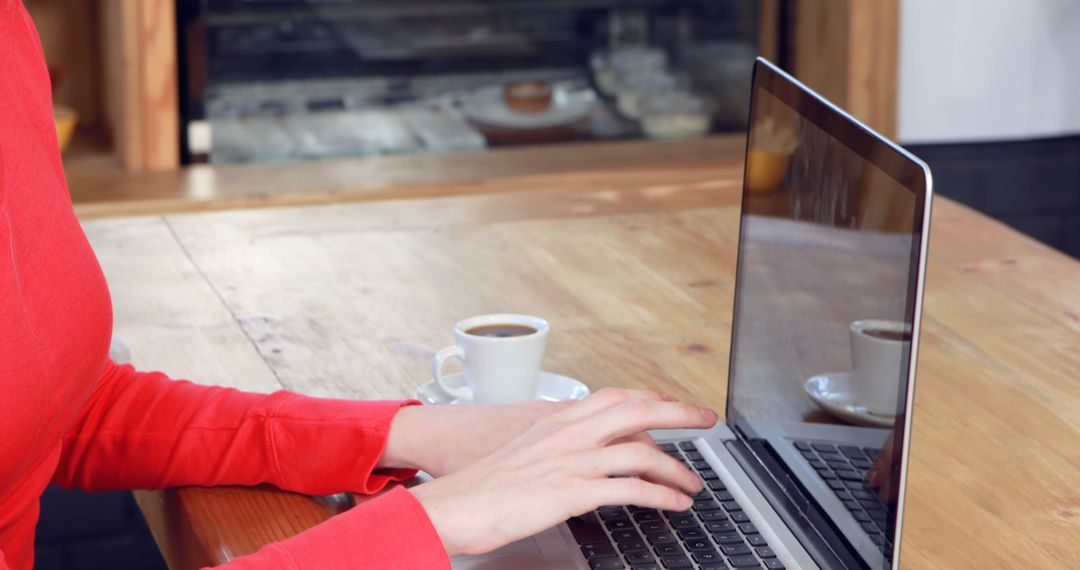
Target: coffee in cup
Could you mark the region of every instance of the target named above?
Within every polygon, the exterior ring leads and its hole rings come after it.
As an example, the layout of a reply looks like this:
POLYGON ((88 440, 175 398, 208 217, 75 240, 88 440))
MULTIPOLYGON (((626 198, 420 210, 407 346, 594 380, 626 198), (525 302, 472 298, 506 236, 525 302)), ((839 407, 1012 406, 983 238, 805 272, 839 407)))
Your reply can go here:
POLYGON ((853 367, 851 387, 855 401, 872 413, 890 416, 896 415, 900 386, 907 376, 912 335, 911 326, 903 322, 884 320, 857 320, 850 324, 851 355, 853 367))
POLYGON ((911 341, 911 333, 903 330, 882 329, 874 328, 868 328, 863 330, 863 333, 871 337, 884 340, 897 341, 911 341))
POLYGON ((466 330, 466 334, 476 336, 502 338, 524 336, 536 333, 537 329, 529 326, 523 325, 503 323, 498 324, 482 325, 466 330))
POLYGON ((537 317, 513 314, 492 314, 465 319, 456 324, 453 331, 455 344, 438 351, 433 360, 433 376, 443 390, 461 400, 479 403, 509 403, 534 399, 549 328, 547 321, 537 317), (454 357, 461 360, 466 387, 448 384, 442 371, 446 362, 454 357))

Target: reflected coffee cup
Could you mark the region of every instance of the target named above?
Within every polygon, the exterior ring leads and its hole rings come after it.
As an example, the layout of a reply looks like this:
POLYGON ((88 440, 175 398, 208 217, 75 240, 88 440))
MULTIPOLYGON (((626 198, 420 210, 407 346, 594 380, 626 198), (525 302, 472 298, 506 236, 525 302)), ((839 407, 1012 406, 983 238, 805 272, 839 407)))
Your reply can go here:
POLYGON ((850 324, 851 354, 853 367, 851 387, 855 401, 872 413, 889 416, 896 415, 900 387, 906 379, 912 334, 910 325, 902 322, 886 320, 857 320, 850 324))
POLYGON ((456 324, 453 332, 455 344, 437 351, 432 363, 433 375, 440 388, 458 399, 478 403, 509 403, 535 399, 549 328, 547 321, 537 317, 513 314, 491 314, 464 319, 456 324), (450 384, 442 370, 447 361, 455 358, 461 360, 465 386, 450 384))

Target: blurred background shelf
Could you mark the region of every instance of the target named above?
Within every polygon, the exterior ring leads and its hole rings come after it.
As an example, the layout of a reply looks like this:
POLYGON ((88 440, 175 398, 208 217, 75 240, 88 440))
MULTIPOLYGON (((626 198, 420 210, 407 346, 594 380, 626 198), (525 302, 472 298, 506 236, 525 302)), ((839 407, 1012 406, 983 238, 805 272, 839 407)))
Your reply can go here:
MULTIPOLYGON (((135 211, 149 211, 145 206, 204 208, 212 195, 234 204, 233 191, 209 192, 206 185, 187 182, 149 185, 149 173, 174 172, 173 180, 207 179, 209 170, 187 168, 187 162, 231 162, 235 157, 215 161, 209 152, 191 152, 191 144, 214 142, 206 93, 230 93, 251 101, 259 90, 288 93, 298 80, 317 92, 353 81, 350 93, 377 91, 379 103, 393 105, 445 91, 459 94, 471 80, 482 86, 532 74, 596 90, 588 55, 611 45, 612 38, 634 38, 662 48, 679 67, 685 62, 675 39, 731 40, 774 60, 878 130, 916 148, 942 176, 938 189, 1074 255, 1080 254, 1080 175, 1074 165, 1080 152, 1080 122, 1067 97, 1079 87, 1080 60, 1068 56, 1080 48, 1080 34, 1074 33, 1079 7, 1066 0, 1038 0, 1022 6, 999 0, 978 6, 964 1, 942 13, 931 0, 716 0, 578 0, 498 2, 235 0, 25 0, 40 30, 47 60, 55 75, 55 101, 78 112, 79 126, 65 160, 74 199, 104 213, 106 204, 141 200, 135 211), (994 51, 1003 38, 1015 38, 997 66, 967 66, 994 51), (1040 73, 1043 81, 1023 81, 1024 74, 1040 73), (264 68, 284 52, 283 64, 264 68), (959 21, 965 40, 956 40, 959 21)), ((305 114, 319 116, 305 127, 307 134, 329 125, 329 146, 306 134, 281 159, 312 158, 342 160, 351 153, 371 171, 389 153, 487 152, 504 145, 533 147, 642 137, 641 126, 621 114, 614 99, 600 92, 597 114, 608 123, 589 121, 533 132, 476 123, 452 108, 439 128, 418 129, 411 118, 395 125, 400 108, 372 122, 370 99, 310 97, 305 114), (346 123, 387 126, 373 146, 346 123), (455 133, 452 145, 438 142, 445 132, 455 133)), ((248 141, 303 121, 275 111, 271 101, 269 118, 222 120, 216 139, 248 141)), ((311 188, 292 176, 293 188, 269 182, 263 192, 297 195, 311 188)), ((739 128, 713 119, 712 132, 739 128)), ((359 183, 339 179, 334 194, 359 183)), ((246 177, 229 168, 229 180, 246 177)))
MULTIPOLYGON (((743 61, 759 53, 781 62, 837 100, 883 117, 870 120, 888 131, 895 116, 895 47, 897 0, 869 3, 848 0, 795 3, 789 0, 722 0, 581 0, 490 2, 381 1, 377 2, 140 0, 25 0, 40 29, 49 65, 60 70, 55 102, 72 106, 96 143, 87 147, 83 129, 68 161, 69 169, 100 168, 98 161, 84 161, 87 148, 108 152, 125 172, 173 170, 214 157, 198 147, 216 139, 205 127, 215 97, 231 92, 250 95, 260 82, 280 91, 296 90, 287 82, 324 83, 344 80, 382 82, 381 100, 396 104, 422 90, 430 98, 433 83, 479 74, 552 73, 551 78, 577 78, 589 83, 589 55, 618 45, 655 45, 677 59, 685 46, 718 41, 746 46, 743 61), (860 38, 859 50, 851 47, 860 38)), ((519 144, 641 136, 636 128, 604 134, 524 134, 519 144)), ((496 145, 519 143, 499 129, 478 129, 496 145)), ((721 131, 738 127, 738 120, 714 125, 721 131)), ((318 112, 334 102, 311 100, 318 112)), ((228 122, 216 138, 227 140, 228 122)))
POLYGON ((104 163, 121 171, 114 158, 112 142, 107 131, 99 125, 79 125, 76 129, 70 143, 65 150, 63 156, 66 168, 98 168, 104 163))

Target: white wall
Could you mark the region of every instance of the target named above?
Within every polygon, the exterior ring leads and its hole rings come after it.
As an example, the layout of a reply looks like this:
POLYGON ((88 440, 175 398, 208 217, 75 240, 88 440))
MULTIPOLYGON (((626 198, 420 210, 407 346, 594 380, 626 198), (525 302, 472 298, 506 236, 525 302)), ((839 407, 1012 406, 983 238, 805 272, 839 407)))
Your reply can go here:
POLYGON ((901 0, 901 37, 899 71, 898 138, 905 143, 1006 140, 1080 134, 1080 0, 901 0))

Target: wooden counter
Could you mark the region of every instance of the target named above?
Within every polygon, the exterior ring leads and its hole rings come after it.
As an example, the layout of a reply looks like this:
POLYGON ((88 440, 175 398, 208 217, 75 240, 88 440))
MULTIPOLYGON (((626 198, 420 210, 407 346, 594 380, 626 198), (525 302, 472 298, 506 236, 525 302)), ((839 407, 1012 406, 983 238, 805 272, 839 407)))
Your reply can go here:
POLYGON ((566 143, 448 154, 420 154, 262 164, 198 165, 167 172, 124 172, 105 158, 86 159, 66 171, 75 208, 81 220, 108 217, 377 200, 392 198, 416 198, 530 189, 552 184, 596 183, 598 179, 613 176, 612 185, 625 173, 632 177, 650 176, 654 179, 676 181, 698 176, 703 170, 714 176, 718 168, 727 176, 739 176, 746 135, 736 134, 689 140, 566 143))
MULTIPOLYGON (((203 382, 261 391, 287 388, 313 395, 355 398, 404 398, 428 376, 431 351, 449 343, 451 325, 465 315, 506 310, 544 315, 554 326, 544 368, 582 379, 595 389, 605 386, 652 387, 723 410, 741 169, 738 143, 716 141, 728 150, 703 163, 604 170, 574 167, 567 173, 507 175, 490 180, 415 187, 413 199, 89 221, 84 224, 109 279, 116 312, 116 334, 133 348, 135 364, 203 382)), ((908 568, 1077 568, 1080 560, 1080 263, 963 207, 938 198, 933 223, 902 560, 908 568)), ((221 562, 305 529, 345 506, 268 489, 188 489, 139 495, 152 529, 174 569, 221 562)))

